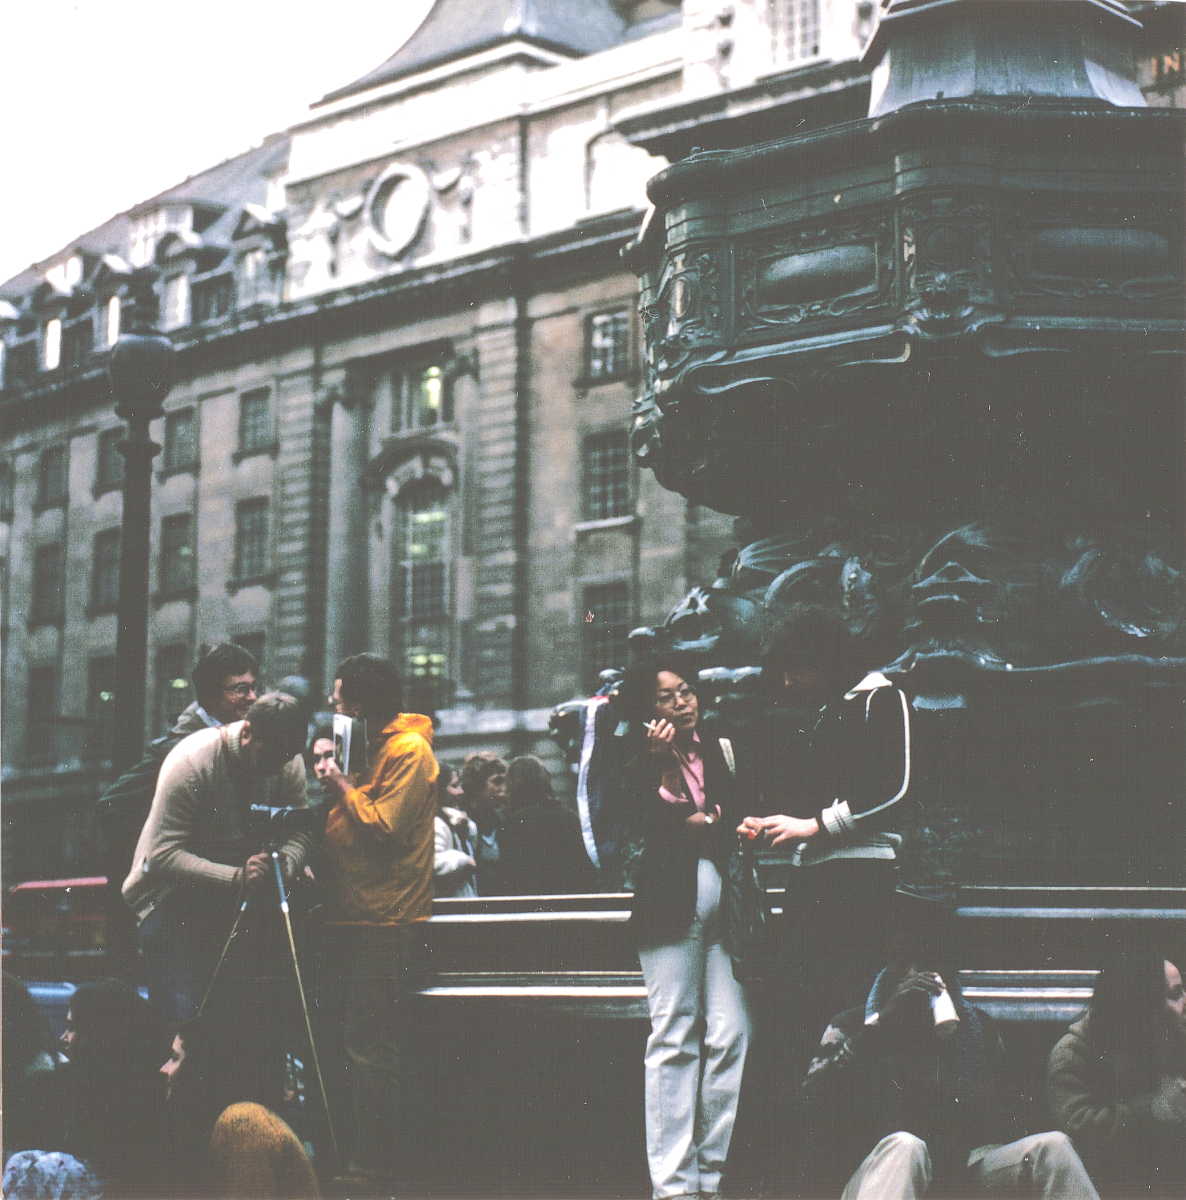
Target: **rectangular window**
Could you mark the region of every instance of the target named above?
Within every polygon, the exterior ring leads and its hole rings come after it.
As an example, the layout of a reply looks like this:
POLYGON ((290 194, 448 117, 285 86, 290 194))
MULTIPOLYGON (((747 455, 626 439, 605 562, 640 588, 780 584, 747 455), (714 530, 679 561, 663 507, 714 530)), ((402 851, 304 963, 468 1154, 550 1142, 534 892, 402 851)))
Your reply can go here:
POLYGON ((49 446, 42 451, 39 462, 38 489, 37 501, 38 507, 53 507, 63 505, 67 497, 67 451, 64 445, 49 446))
POLYGON ((194 555, 192 540, 192 519, 190 514, 182 513, 163 518, 161 526, 161 539, 159 589, 163 596, 173 596, 184 593, 193 587, 195 582, 194 555))
POLYGON ((28 340, 11 345, 8 355, 5 386, 15 387, 29 382, 36 373, 37 365, 37 345, 35 340, 28 340))
POLYGON ((779 64, 792 63, 817 57, 820 52, 820 0, 768 0, 770 5, 771 27, 774 43, 774 61, 779 64))
POLYGON ((91 588, 91 607, 94 612, 112 611, 117 607, 119 595, 120 530, 111 528, 96 535, 93 544, 91 588))
POLYGON ((107 300, 101 311, 101 322, 100 345, 104 347, 112 347, 119 338, 121 323, 121 298, 117 295, 112 295, 107 300))
POLYGON ((631 616, 629 591, 627 583, 612 583, 586 587, 583 594, 584 672, 586 686, 591 690, 597 686, 599 672, 611 667, 625 668, 627 661, 628 636, 631 628, 631 616))
POLYGON ((90 726, 85 745, 87 757, 93 759, 106 759, 111 753, 114 729, 115 673, 115 656, 99 656, 90 659, 88 665, 88 698, 87 710, 90 726))
POLYGON ((115 489, 123 485, 125 461, 118 448, 126 433, 122 427, 116 427, 101 432, 98 437, 97 448, 95 491, 100 492, 115 489))
POLYGON ((236 307, 245 308, 266 299, 268 268, 266 251, 261 247, 254 247, 244 252, 239 259, 238 268, 236 307))
POLYGON ((173 644, 160 647, 155 658, 156 684, 154 712, 155 730, 159 735, 169 730, 190 701, 190 681, 188 677, 189 653, 186 644, 173 644))
POLYGON ((234 291, 232 278, 228 273, 201 280, 195 280, 192 286, 192 300, 193 320, 198 323, 216 321, 228 315, 233 307, 234 291))
POLYGON ((15 475, 11 462, 0 462, 0 521, 11 521, 14 511, 15 475))
POLYGON ((162 468, 165 473, 171 473, 190 470, 196 465, 197 453, 196 422, 194 409, 187 408, 165 414, 164 428, 162 468))
POLYGON ((89 316, 73 322, 64 327, 62 338, 62 361, 67 368, 78 368, 84 365, 94 347, 94 331, 92 321, 89 316))
POLYGON ((189 278, 185 275, 177 275, 164 280, 161 312, 162 326, 166 329, 178 328, 187 324, 189 320, 189 278))
POLYGON ((240 503, 236 508, 235 579, 240 582, 262 578, 268 574, 270 561, 269 548, 269 512, 267 499, 258 499, 240 503))
POLYGON ((590 435, 585 438, 582 445, 582 516, 587 522, 629 515, 631 511, 630 464, 628 434, 623 430, 590 435))
POLYGON ((422 497, 399 508, 403 521, 402 538, 402 587, 405 618, 423 619, 444 616, 447 610, 447 570, 448 514, 444 500, 422 497))
POLYGON ((404 631, 403 663, 407 700, 416 712, 430 712, 449 703, 448 660, 448 627, 441 623, 408 625, 404 631))
POLYGON ((34 558, 33 583, 30 608, 31 622, 43 624, 59 623, 62 619, 64 603, 63 590, 63 573, 64 549, 60 542, 38 546, 34 558))
POLYGON ((54 667, 32 667, 29 672, 28 682, 26 752, 29 763, 40 764, 53 761, 55 748, 55 736, 58 713, 58 692, 57 673, 54 667))
MULTIPOLYGON (((264 654, 266 646, 266 635, 261 632, 256 632, 237 635, 232 638, 233 643, 240 646, 249 652, 255 659, 262 675, 264 668, 264 654)), ((262 686, 257 690, 263 691, 262 686)))
POLYGON ((625 374, 628 368, 629 336, 629 310, 621 309, 610 312, 595 314, 588 318, 586 333, 586 373, 589 380, 604 380, 617 378, 625 374))
POLYGON ((46 371, 57 369, 61 363, 62 337, 62 321, 58 318, 54 318, 46 322, 43 332, 43 366, 46 371))
POLYGON ((260 388, 245 393, 240 397, 239 432, 239 454, 266 452, 273 448, 275 440, 272 418, 270 388, 260 388))
POLYGON ((392 375, 393 424, 396 429, 407 431, 430 428, 443 424, 451 424, 454 419, 452 393, 443 368, 438 362, 409 369, 400 368, 392 375))

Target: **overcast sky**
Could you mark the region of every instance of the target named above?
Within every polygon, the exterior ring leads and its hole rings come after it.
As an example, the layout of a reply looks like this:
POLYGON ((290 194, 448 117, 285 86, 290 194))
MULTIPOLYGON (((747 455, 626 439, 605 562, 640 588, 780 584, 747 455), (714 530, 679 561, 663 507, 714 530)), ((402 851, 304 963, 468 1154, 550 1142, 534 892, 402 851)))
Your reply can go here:
POLYGON ((9 0, 0 51, 3 109, 0 142, 4 165, 0 199, 0 281, 51 255, 76 236, 150 196, 253 145, 304 116, 309 104, 382 62, 413 32, 432 0, 35 0, 9 0))

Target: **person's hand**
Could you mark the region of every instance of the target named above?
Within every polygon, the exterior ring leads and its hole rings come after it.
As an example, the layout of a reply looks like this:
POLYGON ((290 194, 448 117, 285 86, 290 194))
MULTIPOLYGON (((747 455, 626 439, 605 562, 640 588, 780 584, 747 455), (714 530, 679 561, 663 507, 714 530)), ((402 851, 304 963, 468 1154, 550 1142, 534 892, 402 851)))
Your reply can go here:
POLYGON ((645 724, 646 738, 645 744, 648 753, 661 760, 669 759, 674 760, 674 745, 676 733, 676 728, 673 723, 663 718, 657 718, 645 724))
POLYGON ((922 1000, 929 1003, 930 998, 941 994, 944 990, 945 986, 940 976, 932 971, 915 971, 905 974, 881 1010, 880 1021, 882 1025, 896 1023, 922 1000))
POLYGON ((343 775, 336 759, 330 759, 325 764, 321 778, 322 787, 328 797, 339 798, 350 788, 349 780, 343 775))
POLYGON ((243 869, 243 877, 245 886, 250 889, 260 886, 261 882, 266 880, 271 870, 270 855, 261 852, 251 856, 247 859, 243 869))
POLYGON ((695 811, 684 820, 686 825, 693 828, 710 828, 721 818, 721 811, 719 806, 714 806, 710 812, 695 811))
POLYGON ((777 846, 787 842, 804 840, 814 837, 819 831, 818 821, 813 818, 804 819, 785 815, 775 815, 761 818, 747 816, 738 828, 738 833, 750 839, 761 837, 771 846, 777 846))
POLYGON ((1154 1093, 1152 1104, 1152 1114, 1156 1120, 1170 1124, 1186 1124, 1186 1080, 1179 1076, 1164 1076, 1160 1081, 1154 1093))

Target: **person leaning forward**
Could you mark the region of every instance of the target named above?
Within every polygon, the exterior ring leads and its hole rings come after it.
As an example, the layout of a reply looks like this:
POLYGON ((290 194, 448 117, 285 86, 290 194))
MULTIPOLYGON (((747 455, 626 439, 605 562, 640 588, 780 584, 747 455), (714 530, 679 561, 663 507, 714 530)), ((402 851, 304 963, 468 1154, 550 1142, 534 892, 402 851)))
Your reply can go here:
POLYGON ((334 805, 327 819, 324 850, 328 915, 325 979, 341 988, 341 994, 327 1003, 327 1010, 341 1014, 342 1059, 351 1092, 349 1120, 336 1123, 354 1134, 348 1172, 387 1179, 403 1166, 401 1147, 409 1144, 402 1095, 406 1090, 409 1001, 418 988, 425 955, 424 923, 431 914, 437 765, 432 749, 432 722, 427 716, 402 712, 402 681, 394 665, 377 655, 359 654, 344 660, 337 669, 331 702, 337 712, 367 721, 369 766, 361 780, 350 780, 333 763, 322 780, 334 805))

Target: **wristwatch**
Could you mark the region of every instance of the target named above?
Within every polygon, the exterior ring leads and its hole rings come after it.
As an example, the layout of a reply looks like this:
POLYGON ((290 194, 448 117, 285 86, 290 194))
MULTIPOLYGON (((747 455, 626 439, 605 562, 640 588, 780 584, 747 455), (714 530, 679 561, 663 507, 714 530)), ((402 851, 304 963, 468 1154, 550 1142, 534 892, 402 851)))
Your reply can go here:
POLYGON ((704 818, 704 822, 707 826, 715 823, 717 819, 716 814, 712 813, 705 813, 704 818))

